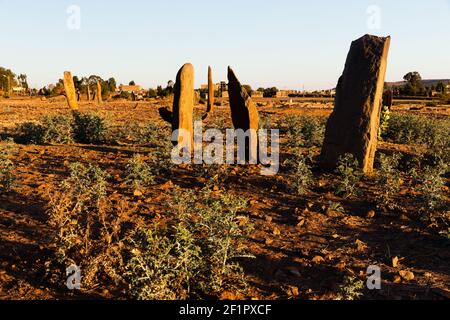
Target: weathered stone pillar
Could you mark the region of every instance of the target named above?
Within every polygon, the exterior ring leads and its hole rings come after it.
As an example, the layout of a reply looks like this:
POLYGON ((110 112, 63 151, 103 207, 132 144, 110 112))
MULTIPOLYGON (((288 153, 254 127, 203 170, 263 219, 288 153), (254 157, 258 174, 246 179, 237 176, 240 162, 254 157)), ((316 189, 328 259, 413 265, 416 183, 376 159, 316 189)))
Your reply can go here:
POLYGON ((11 97, 11 78, 9 74, 6 78, 7 78, 7 96, 10 97, 11 97))
POLYGON ((321 156, 321 163, 323 167, 334 168, 338 161, 339 157, 347 153, 351 153, 357 158, 364 173, 369 174, 373 171, 374 160, 377 147, 382 100, 390 41, 390 37, 384 38, 366 35, 352 43, 343 74, 338 81, 334 110, 327 123, 326 134, 321 156))
POLYGON ((179 148, 185 148, 189 150, 193 150, 193 141, 194 137, 193 126, 194 91, 194 68, 192 64, 187 63, 178 72, 174 89, 174 99, 172 115, 172 127, 173 131, 178 130, 178 137, 177 139, 179 148))
POLYGON ((96 96, 97 100, 98 105, 99 104, 102 104, 102 88, 101 83, 98 79, 96 84, 97 86, 96 96))
POLYGON ((89 83, 87 86, 87 97, 88 101, 91 101, 91 93, 89 83))
POLYGON ((212 74, 212 69, 209 65, 208 70, 208 112, 212 112, 214 110, 215 94, 214 84, 212 74))
POLYGON ((256 161, 258 148, 258 135, 257 133, 259 129, 259 114, 256 105, 250 97, 245 88, 241 84, 237 78, 233 70, 229 66, 228 71, 228 89, 230 104, 232 120, 235 129, 241 129, 246 132, 249 131, 251 136, 248 146, 251 149, 246 152, 247 160, 256 161))
POLYGON ((66 71, 65 73, 64 71, 64 79, 63 79, 66 96, 67 101, 70 108, 77 111, 78 107, 77 97, 76 93, 72 75, 71 72, 66 71))

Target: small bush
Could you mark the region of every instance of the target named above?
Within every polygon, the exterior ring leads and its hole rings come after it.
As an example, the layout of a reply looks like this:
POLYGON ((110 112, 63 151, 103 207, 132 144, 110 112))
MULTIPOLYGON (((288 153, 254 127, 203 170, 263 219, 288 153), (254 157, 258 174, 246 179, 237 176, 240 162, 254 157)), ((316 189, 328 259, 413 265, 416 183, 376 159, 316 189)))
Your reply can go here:
POLYGON ((105 120, 97 115, 89 113, 82 113, 77 111, 73 113, 74 121, 74 126, 73 128, 75 140, 80 143, 92 144, 96 144, 105 143, 108 129, 105 120))
POLYGON ((41 124, 31 123, 33 122, 28 122, 20 125, 17 129, 17 135, 16 142, 24 144, 32 144, 39 145, 44 144, 43 138, 45 134, 45 129, 41 124))
POLYGON ((336 184, 335 189, 336 194, 347 198, 353 195, 357 192, 357 185, 361 180, 363 176, 361 169, 360 171, 358 160, 351 154, 347 154, 339 158, 337 167, 335 171, 339 178, 336 184))
POLYGON ((173 145, 169 138, 165 137, 158 142, 155 150, 152 154, 150 161, 150 166, 154 169, 154 173, 156 176, 168 174, 171 174, 174 165, 172 161, 172 156, 171 154, 173 149, 173 145))
POLYGON ((435 165, 424 168, 423 173, 418 177, 419 181, 419 186, 418 191, 421 192, 422 196, 423 203, 422 210, 429 213, 434 213, 440 209, 444 208, 445 200, 445 196, 443 192, 443 188, 445 187, 445 182, 443 176, 447 173, 448 169, 448 164, 441 161, 435 165))
POLYGON ((23 123, 18 129, 18 137, 17 141, 21 143, 28 144, 67 144, 73 142, 73 138, 72 117, 65 115, 54 115, 52 116, 47 116, 43 117, 40 123, 23 123))
POLYGON ((293 159, 286 161, 285 165, 287 165, 288 169, 288 186, 289 190, 295 194, 300 195, 306 195, 314 184, 314 177, 309 164, 308 163, 312 162, 311 156, 305 156, 299 153, 296 153, 293 159))
POLYGON ((267 130, 273 129, 272 128, 272 120, 270 116, 271 115, 265 115, 260 118, 260 122, 259 123, 260 129, 267 130))
POLYGON ((8 143, 0 146, 0 193, 10 192, 12 188, 14 182, 16 178, 13 172, 15 168, 14 164, 10 159, 12 148, 12 143, 8 143))
POLYGON ((131 94, 127 92, 123 91, 122 91, 119 96, 119 98, 129 100, 131 98, 131 94))
POLYGON ((323 142, 325 131, 325 123, 321 119, 317 117, 304 116, 302 117, 293 117, 288 119, 288 146, 293 147, 302 147, 309 148, 315 146, 321 146, 323 142))
POLYGON ((422 141, 423 134, 425 131, 425 123, 422 118, 417 116, 411 115, 400 115, 394 114, 391 118, 387 129, 384 134, 383 138, 392 142, 402 144, 410 144, 417 143, 422 141))
POLYGON ((134 155, 129 161, 126 167, 125 172, 125 183, 130 186, 136 190, 140 190, 151 185, 155 183, 155 177, 150 166, 144 161, 142 159, 139 155, 134 155))
POLYGON ((390 157, 382 154, 380 156, 380 168, 378 172, 377 179, 378 184, 382 190, 378 198, 379 205, 385 207, 389 207, 390 209, 394 209, 394 203, 392 197, 399 192, 400 188, 400 172, 398 169, 399 165, 399 161, 401 157, 398 153, 390 157))
POLYGON ((70 175, 59 187, 57 191, 49 195, 48 215, 49 214, 49 224, 55 228, 54 239, 58 249, 57 253, 58 261, 66 266, 74 264, 80 267, 83 273, 82 283, 83 289, 91 289, 97 282, 100 276, 106 276, 118 284, 122 279, 120 268, 124 264, 121 250, 125 235, 123 228, 128 208, 128 204, 120 204, 113 206, 109 203, 106 193, 108 174, 95 165, 86 166, 76 163, 70 166, 70 175))
POLYGON ((364 282, 355 277, 351 277, 349 276, 345 278, 344 282, 340 287, 340 292, 336 300, 341 300, 350 301, 359 299, 363 294, 361 291, 364 289, 364 282))
POLYGON ((400 144, 422 144, 427 146, 433 152, 439 152, 447 148, 448 149, 450 145, 449 143, 450 121, 433 119, 421 116, 409 115, 392 115, 387 130, 383 133, 383 138, 389 141, 400 144))
POLYGON ((44 132, 42 139, 43 143, 67 144, 73 142, 73 120, 71 117, 64 115, 56 115, 54 116, 48 116, 44 117, 42 121, 42 125, 44 132))
POLYGON ((133 239, 132 257, 127 267, 127 279, 130 284, 130 293, 134 298, 146 300, 172 300, 217 297, 225 290, 242 290, 246 284, 243 272, 236 259, 248 256, 243 241, 248 232, 247 218, 238 216, 238 212, 244 208, 246 201, 229 195, 214 197, 209 190, 204 190, 198 194, 192 191, 183 191, 176 189, 171 199, 166 206, 171 222, 163 226, 157 223, 147 229, 141 229, 137 231, 133 239))

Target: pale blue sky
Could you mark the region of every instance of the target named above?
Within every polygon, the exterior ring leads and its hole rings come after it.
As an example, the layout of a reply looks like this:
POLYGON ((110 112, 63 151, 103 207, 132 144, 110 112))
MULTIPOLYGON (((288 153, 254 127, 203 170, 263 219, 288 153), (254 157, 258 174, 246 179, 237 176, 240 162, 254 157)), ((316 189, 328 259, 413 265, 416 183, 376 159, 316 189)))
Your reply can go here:
POLYGON ((387 77, 389 81, 399 80, 409 71, 419 71, 424 78, 450 78, 450 0, 371 0, 318 0, 314 1, 298 0, 172 0, 168 1, 144 0, 115 1, 111 0, 0 0, 0 65, 12 69, 18 73, 27 73, 31 86, 42 86, 60 79, 64 70, 69 70, 78 75, 98 74, 103 77, 114 76, 120 84, 133 80, 147 87, 154 87, 175 78, 176 72, 184 62, 193 62, 196 72, 196 85, 206 82, 208 64, 213 66, 215 81, 226 79, 226 66, 232 65, 241 81, 256 87, 276 86, 280 88, 313 89, 334 87, 342 71, 351 41, 367 33, 393 36, 387 77), (81 8, 81 30, 70 30, 67 26, 68 14, 67 9, 72 4, 81 8), (377 5, 381 11, 380 29, 369 29, 367 9, 371 5, 377 5))

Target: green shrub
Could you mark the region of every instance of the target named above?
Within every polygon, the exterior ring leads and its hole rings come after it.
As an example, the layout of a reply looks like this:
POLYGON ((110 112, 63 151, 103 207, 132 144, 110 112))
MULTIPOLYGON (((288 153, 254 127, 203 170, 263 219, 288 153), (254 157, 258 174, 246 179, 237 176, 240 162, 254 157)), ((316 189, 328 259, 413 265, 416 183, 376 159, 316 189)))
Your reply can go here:
POLYGON ((80 143, 93 144, 100 144, 105 142, 107 134, 108 129, 105 120, 99 116, 91 113, 83 113, 76 111, 73 114, 74 120, 74 124, 73 128, 75 141, 80 143))
POLYGON ((246 284, 242 269, 236 259, 246 257, 246 249, 242 241, 248 232, 248 224, 242 222, 247 218, 237 216, 238 212, 244 208, 246 201, 227 194, 215 198, 209 190, 203 190, 198 194, 193 191, 183 191, 177 188, 167 206, 167 211, 170 223, 163 225, 157 223, 146 229, 140 229, 136 232, 132 242, 135 248, 131 250, 132 256, 127 266, 127 279, 130 286, 130 293, 134 298, 148 300, 172 300, 217 297, 225 290, 242 290, 246 284))
POLYGON ((129 161, 126 167, 125 172, 125 183, 130 186, 136 190, 140 190, 151 185, 155 183, 155 177, 150 166, 138 155, 134 155, 129 161))
POLYGON ((359 299, 363 294, 362 291, 364 288, 364 282, 357 278, 353 276, 347 276, 344 281, 344 282, 340 287, 340 291, 336 300, 341 300, 350 301, 359 299))
POLYGON ((73 138, 72 117, 65 115, 55 115, 51 116, 44 116, 40 123, 23 123, 18 129, 18 142, 26 144, 67 144, 73 142, 73 138))
POLYGON ((411 115, 397 115, 393 114, 389 122, 389 126, 383 135, 383 138, 389 141, 400 144, 425 144, 429 149, 436 150, 441 150, 449 147, 450 120, 433 119, 421 116, 411 115))
POLYGON ((45 134, 45 128, 41 124, 37 124, 32 122, 28 122, 20 125, 17 129, 17 135, 16 142, 24 144, 31 144, 40 145, 45 143, 43 138, 45 134))
POLYGON ((392 209, 394 208, 393 204, 394 204, 392 197, 399 192, 400 188, 400 172, 398 169, 401 156, 400 154, 395 154, 390 157, 380 153, 380 168, 377 174, 377 182, 381 189, 382 190, 378 198, 379 204, 382 206, 386 206, 392 209))
POLYGON ((320 147, 323 143, 325 131, 325 124, 321 118, 315 117, 304 117, 303 120, 302 134, 303 142, 303 146, 308 148, 315 146, 320 147))
POLYGON ((119 96, 119 98, 129 100, 131 96, 131 94, 127 92, 123 91, 122 91, 119 96))
POLYGON ((124 228, 127 221, 126 215, 129 205, 122 203, 111 205, 106 194, 108 174, 95 165, 86 166, 79 163, 70 165, 70 176, 62 182, 57 190, 49 195, 48 213, 50 225, 54 228, 53 240, 57 247, 57 261, 67 267, 74 264, 80 267, 83 273, 82 284, 83 289, 89 290, 101 281, 113 281, 117 284, 123 281, 122 274, 124 262, 124 255, 122 251, 124 247, 125 239, 128 235, 124 228))
POLYGON ((270 115, 268 113, 267 115, 261 116, 260 119, 259 125, 260 129, 268 130, 272 129, 272 120, 270 115))
POLYGON ((0 193, 5 193, 11 191, 14 182, 16 178, 13 172, 15 167, 12 161, 10 160, 12 148, 12 143, 8 143, 6 144, 0 144, 0 193))
POLYGON ((389 141, 400 144, 408 144, 419 143, 422 141, 423 135, 425 131, 425 122, 422 117, 411 115, 400 115, 394 114, 391 118, 387 129, 385 133, 383 138, 389 141))
POLYGON ((359 166, 358 160, 351 154, 347 154, 340 157, 338 163, 335 173, 340 177, 336 183, 335 188, 336 194, 347 198, 351 196, 356 194, 357 190, 357 184, 362 180, 363 174, 359 166))
POLYGON ((288 168, 288 174, 287 178, 288 182, 288 187, 289 191, 295 194, 300 195, 306 195, 314 184, 314 177, 309 164, 307 164, 312 162, 311 155, 305 156, 297 152, 292 159, 285 162, 285 164, 288 168))
POLYGON ((315 146, 321 146, 323 142, 325 131, 325 122, 321 119, 317 117, 305 116, 300 117, 292 117, 287 120, 288 124, 288 146, 293 147, 302 147, 309 148, 315 146))
POLYGON ((67 144, 73 142, 73 120, 70 116, 64 115, 56 115, 54 116, 45 116, 42 121, 42 127, 44 128, 44 132, 42 140, 46 143, 67 144))
POLYGON ((418 190, 422 195, 422 204, 423 202, 422 210, 426 212, 433 213, 445 207, 446 202, 444 192, 443 194, 443 189, 445 186, 444 174, 446 174, 448 170, 448 164, 441 161, 435 165, 426 167, 418 178, 419 187, 418 190))

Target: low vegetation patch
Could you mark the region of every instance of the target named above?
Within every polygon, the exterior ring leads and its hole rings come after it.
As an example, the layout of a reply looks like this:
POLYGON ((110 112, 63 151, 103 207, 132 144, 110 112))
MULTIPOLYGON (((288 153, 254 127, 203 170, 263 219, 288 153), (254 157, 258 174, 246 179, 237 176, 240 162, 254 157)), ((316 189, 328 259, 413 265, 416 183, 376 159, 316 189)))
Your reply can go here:
POLYGON ((14 164, 11 160, 11 155, 13 147, 12 142, 4 143, 0 142, 0 194, 5 193, 11 191, 14 182, 16 178, 13 172, 15 168, 14 164))
POLYGON ((302 147, 309 148, 315 146, 320 147, 323 143, 325 131, 325 123, 324 119, 318 117, 306 116, 300 117, 293 117, 288 119, 288 134, 288 146, 293 147, 302 147))
POLYGON ((170 224, 161 224, 157 222, 145 229, 140 229, 134 234, 133 241, 132 257, 127 266, 127 277, 133 297, 139 299, 159 299, 166 300, 217 297, 225 290, 237 292, 245 289, 246 283, 244 274, 238 262, 239 258, 248 257, 246 248, 243 243, 249 229, 248 218, 239 216, 239 212, 246 207, 246 201, 229 195, 214 196, 207 188, 198 193, 176 189, 167 205, 168 213, 170 220, 170 224))
POLYGON ((121 269, 124 263, 123 256, 124 241, 127 237, 127 233, 124 227, 127 220, 129 208, 128 204, 122 203, 112 206, 106 194, 108 174, 95 165, 86 166, 79 163, 70 165, 70 175, 59 187, 58 191, 50 195, 48 208, 49 222, 55 229, 54 240, 57 246, 57 252, 58 262, 66 268, 73 264, 81 268, 83 276, 82 283, 83 289, 88 290, 92 288, 100 281, 105 281, 105 278, 117 284, 122 281, 121 269))
POLYGON ((358 160, 351 154, 347 154, 339 158, 337 167, 335 172, 338 176, 335 186, 335 193, 340 196, 347 198, 357 193, 357 185, 362 180, 363 174, 359 166, 358 160))
POLYGON ((139 191, 143 188, 148 187, 155 183, 155 177, 153 168, 148 164, 144 161, 140 155, 134 155, 129 161, 125 169, 125 183, 130 186, 135 190, 139 190, 139 191))
POLYGON ((107 139, 108 128, 105 120, 99 116, 95 114, 91 113, 83 113, 76 111, 73 114, 74 124, 73 128, 75 141, 82 143, 91 144, 99 144, 104 143, 107 139))

